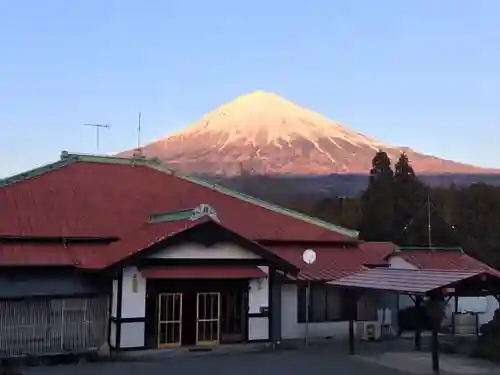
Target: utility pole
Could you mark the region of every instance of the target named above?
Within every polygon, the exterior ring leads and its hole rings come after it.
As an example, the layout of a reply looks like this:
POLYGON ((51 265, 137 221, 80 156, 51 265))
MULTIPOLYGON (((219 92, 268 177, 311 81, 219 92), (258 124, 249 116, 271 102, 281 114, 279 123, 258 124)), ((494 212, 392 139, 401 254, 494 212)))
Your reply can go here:
POLYGON ((428 234, 428 246, 430 250, 432 247, 432 232, 431 213, 431 208, 430 191, 428 191, 427 198, 427 214, 428 234))
POLYGON ((110 126, 109 124, 105 124, 87 123, 89 124, 84 124, 84 126, 90 126, 95 128, 96 130, 96 145, 98 151, 100 147, 100 129, 105 128, 110 128, 110 126))

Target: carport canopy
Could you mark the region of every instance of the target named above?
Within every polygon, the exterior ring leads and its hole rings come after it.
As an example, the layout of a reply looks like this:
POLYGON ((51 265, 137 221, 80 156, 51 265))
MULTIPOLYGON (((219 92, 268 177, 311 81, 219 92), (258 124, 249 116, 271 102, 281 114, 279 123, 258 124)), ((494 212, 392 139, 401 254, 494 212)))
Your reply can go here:
MULTIPOLYGON (((461 296, 472 292, 479 296, 483 293, 498 294, 500 283, 500 277, 487 271, 432 270, 428 269, 398 269, 383 267, 364 270, 354 274, 328 282, 327 284, 338 287, 351 289, 355 292, 351 294, 355 301, 357 293, 366 290, 412 295, 416 295, 416 300, 420 301, 425 296, 430 296, 431 300, 448 295, 461 296)), ((439 352, 438 327, 434 326, 432 334, 432 366, 435 373, 439 373, 439 352)), ((354 355, 354 333, 353 318, 349 322, 349 341, 350 353, 354 355)), ((420 330, 418 329, 415 338, 420 343, 420 330)))
POLYGON ((441 270, 417 269, 397 269, 384 267, 369 269, 341 278, 328 282, 327 284, 339 287, 362 290, 385 291, 405 294, 426 295, 431 292, 440 291, 446 288, 453 288, 468 281, 473 281, 477 280, 481 283, 485 282, 489 275, 485 272, 477 271, 441 270))

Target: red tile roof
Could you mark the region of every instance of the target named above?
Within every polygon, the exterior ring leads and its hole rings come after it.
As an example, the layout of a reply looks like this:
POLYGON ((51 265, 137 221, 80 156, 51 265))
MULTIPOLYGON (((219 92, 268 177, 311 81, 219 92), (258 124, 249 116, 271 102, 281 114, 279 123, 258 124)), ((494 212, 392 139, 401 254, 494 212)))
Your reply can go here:
POLYGON ((500 276, 500 272, 472 257, 460 251, 452 250, 454 251, 438 250, 434 251, 416 250, 406 251, 402 250, 392 254, 392 256, 399 257, 419 268, 424 269, 454 270, 469 271, 484 271, 497 276, 500 276))
POLYGON ((38 243, 0 243, 0 266, 80 266, 82 262, 95 263, 106 253, 107 245, 97 244, 72 244, 66 245, 60 244, 38 243))
POLYGON ((172 222, 165 226, 147 225, 150 215, 165 212, 173 212, 195 207, 202 203, 210 204, 216 211, 218 217, 227 228, 251 240, 300 241, 320 241, 333 243, 329 248, 317 248, 318 260, 313 266, 304 267, 301 258, 303 247, 268 247, 273 253, 302 269, 300 278, 306 280, 330 280, 361 269, 364 264, 379 263, 393 248, 393 244, 362 244, 356 249, 357 239, 353 232, 218 187, 163 171, 143 162, 132 165, 131 161, 90 157, 44 172, 30 172, 13 180, 0 180, 0 235, 59 237, 121 237, 121 241, 110 245, 40 245, 0 244, 0 264, 7 265, 35 264, 40 265, 76 265, 80 267, 99 268, 105 262, 112 262, 140 250, 159 239, 187 228, 186 222, 172 222), (340 249, 341 243, 352 243, 352 249, 340 249))
POLYGON ((245 279, 266 277, 266 274, 262 270, 255 266, 240 267, 186 267, 154 267, 146 268, 141 270, 142 275, 146 278, 153 279, 233 279, 245 279))
POLYGON ((224 189, 210 188, 208 184, 193 182, 187 178, 173 175, 144 164, 131 165, 131 161, 111 162, 104 158, 100 161, 78 161, 41 174, 8 184, 0 188, 0 235, 72 237, 97 237, 120 236, 124 233, 140 227, 147 222, 150 215, 162 212, 172 212, 195 207, 202 203, 211 204, 222 222, 233 230, 253 240, 271 240, 334 241, 348 242, 357 241, 352 236, 327 228, 328 224, 269 205, 236 193, 231 193, 224 189))
POLYGON ((305 265, 302 259, 303 247, 293 246, 267 247, 274 253, 300 268, 298 279, 310 281, 327 281, 337 279, 360 271, 365 269, 364 265, 381 264, 386 264, 385 258, 395 250, 395 245, 392 243, 376 242, 370 243, 365 242, 353 247, 339 247, 341 246, 319 247, 314 249, 317 255, 316 262, 311 265, 305 265))
MULTIPOLYGON (((0 236, 87 237, 121 237, 120 250, 115 251, 119 245, 75 244, 25 244, 0 243, 0 265, 74 265, 80 267, 100 268, 104 262, 110 262, 142 249, 152 242, 187 228, 186 222, 172 222, 166 227, 147 225, 150 215, 193 208, 205 202, 215 209, 221 222, 231 230, 251 240, 300 241, 315 241, 332 242, 328 247, 316 246, 317 262, 310 266, 305 266, 300 258, 304 248, 295 246, 267 247, 275 254, 300 268, 299 278, 305 280, 331 280, 348 275, 363 269, 363 265, 383 263, 383 259, 393 251, 395 245, 386 243, 363 243, 356 247, 357 240, 353 232, 269 204, 240 194, 193 179, 174 175, 145 162, 107 158, 78 156, 63 162, 68 165, 55 165, 0 181, 0 236), (352 247, 343 249, 341 243, 350 243, 352 247)), ((449 252, 444 253, 400 252, 406 260, 422 268, 431 268, 469 270, 474 269, 495 271, 478 261, 464 254, 449 252)))

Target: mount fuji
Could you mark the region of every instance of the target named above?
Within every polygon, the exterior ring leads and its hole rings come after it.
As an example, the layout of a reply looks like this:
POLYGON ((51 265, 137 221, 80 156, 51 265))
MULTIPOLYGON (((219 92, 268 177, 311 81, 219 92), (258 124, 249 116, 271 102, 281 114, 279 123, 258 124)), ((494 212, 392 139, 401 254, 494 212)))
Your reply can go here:
MULTIPOLYGON (((348 174, 367 174, 371 166, 372 158, 377 151, 384 150, 394 161, 403 151, 407 154, 416 172, 420 174, 498 174, 500 170, 490 170, 423 154, 406 147, 397 147, 367 136, 339 124, 314 111, 304 108, 273 93, 258 91, 239 97, 211 111, 183 130, 148 144, 141 149, 144 156, 158 158, 168 166, 186 173, 229 177, 239 175, 242 169, 261 175, 309 175, 348 174)), ((134 149, 119 154, 126 157, 133 156, 134 149)))

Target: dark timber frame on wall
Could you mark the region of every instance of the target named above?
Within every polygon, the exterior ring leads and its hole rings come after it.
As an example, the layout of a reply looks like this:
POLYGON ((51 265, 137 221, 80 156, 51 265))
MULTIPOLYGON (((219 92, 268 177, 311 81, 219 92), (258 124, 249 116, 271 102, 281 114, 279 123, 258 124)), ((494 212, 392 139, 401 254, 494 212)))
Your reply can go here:
MULTIPOLYGON (((110 318, 108 338, 110 346, 113 350, 133 350, 157 348, 158 322, 158 294, 163 293, 192 293, 217 292, 222 294, 226 292, 241 292, 243 297, 241 314, 242 314, 243 329, 241 342, 254 342, 265 341, 278 342, 281 338, 281 280, 284 276, 272 266, 268 266, 268 307, 258 312, 249 313, 249 299, 250 279, 218 279, 214 280, 200 279, 163 279, 146 281, 146 298, 145 317, 135 318, 122 318, 123 292, 123 270, 116 275, 117 285, 116 308, 116 317, 111 316, 112 309, 110 304, 110 318), (144 347, 121 348, 122 328, 123 323, 145 322, 144 337, 144 347), (268 339, 260 340, 250 340, 249 333, 249 325, 252 318, 265 318, 268 317, 268 339), (111 323, 115 323, 116 335, 115 345, 111 345, 111 323)), ((184 265, 206 267, 210 265, 256 265, 260 263, 269 263, 261 260, 209 259, 204 260, 196 259, 178 259, 172 260, 175 265, 184 266, 184 265)))
POLYGON ((119 350, 121 346, 121 336, 122 314, 123 287, 123 270, 119 270, 117 277, 117 287, 116 310, 116 316, 114 319, 111 315, 113 315, 110 313, 110 335, 111 333, 111 322, 115 322, 115 344, 113 347, 109 341, 110 348, 119 350))

